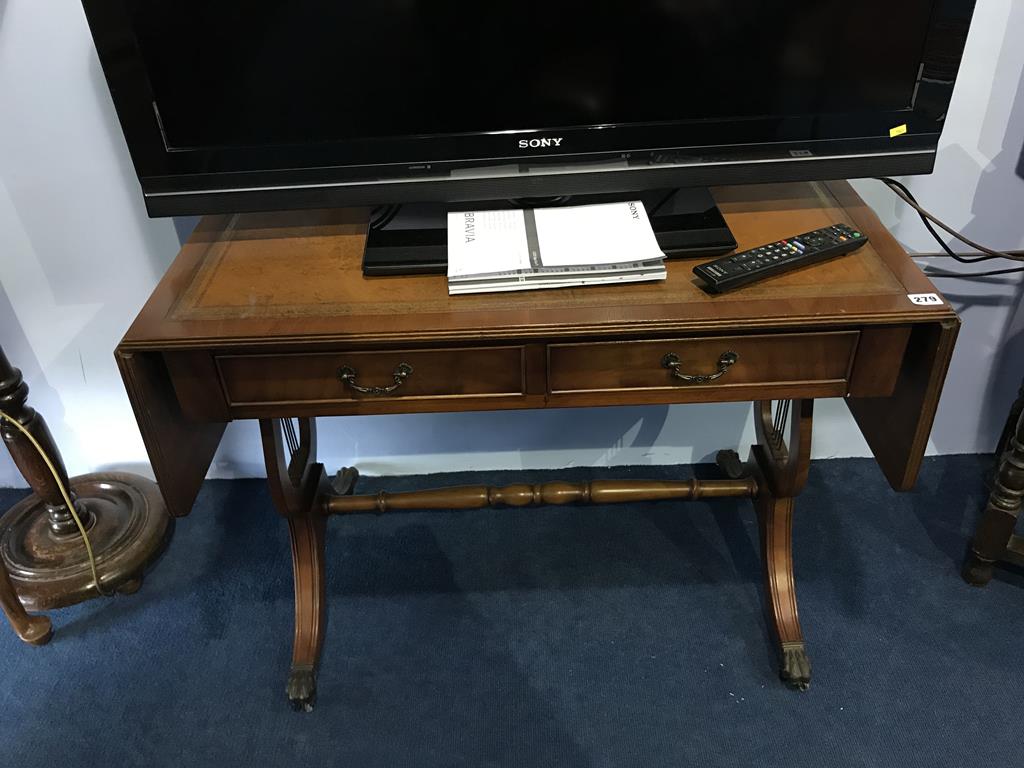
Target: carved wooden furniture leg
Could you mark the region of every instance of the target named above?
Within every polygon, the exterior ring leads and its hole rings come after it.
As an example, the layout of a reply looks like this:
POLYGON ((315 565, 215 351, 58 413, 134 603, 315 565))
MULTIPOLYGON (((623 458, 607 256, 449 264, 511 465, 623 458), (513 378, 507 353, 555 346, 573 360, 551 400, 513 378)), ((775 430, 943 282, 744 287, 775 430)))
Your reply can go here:
MULTIPOLYGON (((123 473, 91 474, 69 480, 59 452, 43 417, 27 404, 29 389, 19 370, 12 366, 0 348, 0 410, 28 430, 52 460, 61 482, 69 491, 75 510, 89 535, 103 587, 108 590, 135 591, 141 583, 144 568, 164 549, 174 527, 155 483, 140 477, 123 473)), ((73 604, 99 595, 79 531, 57 483, 30 441, 13 425, 0 418, 0 435, 34 494, 13 507, 0 520, 0 567, 5 567, 21 603, 30 610, 44 610, 73 604)))
POLYGON ((261 420, 260 425, 270 492, 278 512, 287 519, 291 542, 295 598, 295 624, 292 662, 287 685, 287 697, 296 710, 312 711, 315 702, 316 680, 326 616, 324 547, 326 518, 317 498, 328 489, 323 467, 316 462, 316 439, 315 420, 300 419, 297 434, 292 420, 270 419, 261 420))
POLYGON ((288 699, 296 709, 312 711, 316 690, 316 673, 322 646, 322 633, 325 616, 325 577, 324 550, 326 517, 311 509, 287 519, 291 541, 295 596, 295 628, 292 663, 287 688, 288 699))
POLYGON ((810 450, 813 409, 813 400, 780 401, 773 410, 771 401, 755 403, 755 423, 759 442, 751 450, 751 469, 757 473, 760 491, 755 502, 760 524, 765 572, 765 588, 768 608, 779 644, 781 660, 780 677, 788 685, 800 690, 807 690, 811 679, 811 669, 799 621, 793 569, 792 525, 794 500, 806 483, 810 461, 810 450), (788 441, 785 436, 787 425, 789 434, 788 441))
POLYGON ((1002 454, 991 493, 967 555, 962 574, 967 583, 977 586, 984 586, 991 580, 995 563, 1000 560, 1007 560, 1018 565, 1024 564, 1024 538, 1014 535, 1014 530, 1024 502, 1024 412, 1017 417, 1016 429, 1009 437, 1006 451, 1002 454))
POLYGON ((997 445, 996 453, 997 457, 1001 457, 1010 447, 1010 440, 1017 431, 1019 421, 1024 412, 1024 383, 1023 381, 1017 398, 1011 407, 1010 411, 999 441, 997 445))
POLYGON ((25 642, 34 645, 44 645, 52 638, 52 626, 50 620, 44 616, 30 616, 25 610, 16 593, 4 568, 0 565, 0 606, 19 638, 25 642))

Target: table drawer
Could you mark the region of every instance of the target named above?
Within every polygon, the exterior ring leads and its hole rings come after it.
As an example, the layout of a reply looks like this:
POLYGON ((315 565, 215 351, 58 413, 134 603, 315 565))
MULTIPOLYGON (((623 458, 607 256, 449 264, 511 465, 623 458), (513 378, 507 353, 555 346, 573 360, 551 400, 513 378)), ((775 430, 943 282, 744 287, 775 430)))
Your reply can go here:
POLYGON ((788 385, 834 383, 837 394, 843 394, 843 384, 848 380, 859 337, 859 331, 712 337, 602 343, 560 344, 549 346, 549 389, 550 393, 649 391, 687 389, 720 389, 778 384, 788 385))
POLYGON ((363 401, 398 401, 419 398, 452 398, 522 395, 525 388, 524 348, 520 347, 499 347, 375 352, 341 352, 269 355, 222 355, 215 359, 229 406, 277 404, 341 403, 363 401))

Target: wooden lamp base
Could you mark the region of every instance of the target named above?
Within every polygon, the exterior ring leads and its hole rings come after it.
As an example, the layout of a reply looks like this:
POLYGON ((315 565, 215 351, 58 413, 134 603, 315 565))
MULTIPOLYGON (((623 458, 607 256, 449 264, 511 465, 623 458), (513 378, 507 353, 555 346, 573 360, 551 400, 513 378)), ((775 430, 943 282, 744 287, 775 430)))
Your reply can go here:
MULTIPOLYGON (((77 510, 87 529, 103 591, 131 594, 141 586, 144 568, 163 551, 173 531, 173 520, 167 513, 156 484, 144 478, 124 473, 87 474, 70 480, 77 510)), ((10 509, 0 520, 0 557, 21 603, 27 610, 40 611, 68 606, 98 596, 82 537, 76 529, 66 534, 56 533, 50 523, 47 504, 34 493, 10 509)))
POLYGON ((0 437, 34 493, 0 517, 0 607, 17 634, 26 644, 45 645, 53 632, 48 618, 28 615, 26 609, 38 611, 67 606, 111 592, 132 593, 141 586, 144 568, 164 550, 174 527, 156 483, 125 473, 89 474, 69 480, 62 458, 43 417, 27 404, 29 390, 20 371, 12 366, 0 347, 0 437), (78 521, 84 526, 95 561, 95 577, 78 521))

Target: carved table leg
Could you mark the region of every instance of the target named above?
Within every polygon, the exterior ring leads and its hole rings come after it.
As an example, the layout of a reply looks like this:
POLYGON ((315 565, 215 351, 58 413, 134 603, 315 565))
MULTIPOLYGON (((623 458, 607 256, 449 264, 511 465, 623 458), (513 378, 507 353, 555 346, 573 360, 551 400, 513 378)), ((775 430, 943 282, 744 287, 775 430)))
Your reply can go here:
POLYGON ((761 530, 762 552, 765 568, 765 587, 768 611, 778 640, 781 660, 780 677, 788 686, 806 691, 811 681, 811 669, 799 621, 793 569, 792 525, 795 496, 801 492, 806 482, 810 461, 810 448, 813 407, 813 400, 779 402, 773 416, 771 401, 755 404, 755 420, 759 442, 751 451, 751 467, 760 477, 760 493, 755 502, 761 530), (789 428, 788 444, 783 437, 791 411, 794 416, 789 428))
POLYGON ((324 550, 326 518, 314 510, 309 510, 305 515, 289 516, 288 523, 291 542, 295 596, 295 625, 292 663, 287 688, 288 698, 295 708, 311 711, 315 702, 316 684, 316 673, 322 646, 322 631, 325 618, 325 583, 324 550))
POLYGON ((295 597, 295 624, 292 662, 287 687, 289 701, 295 709, 309 712, 314 708, 316 691, 316 678, 326 617, 324 548, 326 517, 317 501, 327 484, 322 465, 316 463, 316 433, 313 419, 300 419, 298 437, 290 420, 260 420, 269 487, 277 510, 287 520, 291 542, 295 597))
POLYGON ((792 540, 791 536, 794 498, 773 498, 767 492, 756 501, 761 531, 761 537, 765 567, 765 587, 773 624, 780 647, 781 657, 780 677, 788 685, 804 690, 809 687, 811 671, 799 620, 793 569, 792 540))
POLYGON ((1024 413, 1024 383, 1023 381, 1017 398, 1010 409, 1008 417, 998 443, 996 451, 997 457, 1001 457, 1010 448, 1010 441, 1017 430, 1019 420, 1024 413))
POLYGON ((992 579, 994 563, 1001 559, 1013 534, 1024 500, 1024 412, 1018 418, 1015 433, 1010 434, 1006 451, 1001 457, 992 491, 969 550, 963 570, 963 578, 969 583, 976 586, 984 586, 992 579))

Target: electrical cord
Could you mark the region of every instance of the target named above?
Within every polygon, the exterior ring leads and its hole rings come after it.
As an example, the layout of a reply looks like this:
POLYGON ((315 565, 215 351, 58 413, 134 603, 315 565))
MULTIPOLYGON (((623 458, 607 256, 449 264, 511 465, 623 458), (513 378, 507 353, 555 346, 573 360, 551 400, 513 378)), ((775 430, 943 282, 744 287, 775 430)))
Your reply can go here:
MULTIPOLYGON (((890 178, 880 178, 892 191, 906 203, 916 210, 921 218, 933 223, 958 240, 986 255, 969 260, 966 263, 994 258, 999 258, 1024 262, 1024 255, 1014 254, 989 248, 973 241, 936 217, 921 206, 913 195, 904 185, 890 178)), ((929 230, 942 245, 944 250, 958 260, 966 258, 952 252, 930 225, 926 224, 929 230)))
MULTIPOLYGON (((997 259, 1004 259, 1017 262, 1024 262, 1024 254, 1000 251, 981 245, 971 240, 924 209, 906 186, 892 178, 882 177, 878 179, 896 195, 917 212, 925 227, 948 256, 961 263, 970 264, 997 259), (984 254, 977 256, 965 256, 954 252, 932 226, 933 222, 956 239, 984 254)), ((997 276, 1024 272, 1024 267, 981 272, 961 273, 938 271, 927 267, 924 273, 930 277, 945 278, 978 277, 997 276)))
POLYGON ((936 232, 929 219, 933 215, 925 212, 909 189, 901 183, 891 178, 881 178, 877 180, 885 184, 891 191, 916 210, 924 226, 948 256, 962 263, 974 263, 999 258, 992 255, 984 255, 971 257, 963 256, 954 252, 946 243, 944 239, 936 232))
POLYGON ((979 272, 948 272, 926 267, 923 272, 927 277, 934 278, 966 278, 999 276, 1003 275, 1024 273, 1024 268, 1012 268, 1000 270, 994 270, 979 272))
POLYGON ((113 597, 112 593, 106 592, 102 587, 98 573, 95 558, 88 535, 67 490, 50 458, 31 432, 18 421, 0 409, 0 421, 5 421, 13 425, 26 437, 43 460, 56 483, 67 507, 80 532, 86 551, 93 580, 97 592, 104 597, 113 597))
POLYGON ((675 196, 678 191, 677 189, 671 189, 664 195, 656 205, 648 211, 648 217, 653 218, 656 213, 661 210, 667 202, 675 196))
POLYGON ((381 230, 388 226, 399 213, 401 210, 402 206, 397 204, 385 205, 374 209, 371 213, 369 227, 373 230, 381 230))

